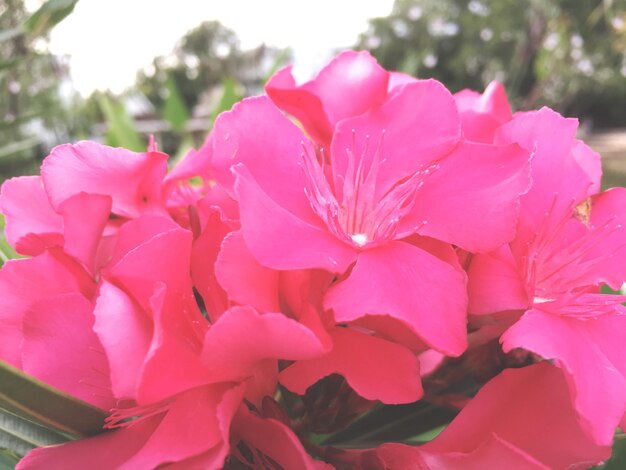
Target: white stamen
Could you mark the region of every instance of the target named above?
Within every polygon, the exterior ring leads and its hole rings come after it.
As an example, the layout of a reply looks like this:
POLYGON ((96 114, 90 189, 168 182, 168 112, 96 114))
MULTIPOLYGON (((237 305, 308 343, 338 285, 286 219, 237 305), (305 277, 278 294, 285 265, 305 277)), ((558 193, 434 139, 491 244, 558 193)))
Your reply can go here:
POLYGON ((349 236, 352 240, 357 246, 362 247, 368 242, 368 238, 366 234, 364 233, 359 233, 349 236))

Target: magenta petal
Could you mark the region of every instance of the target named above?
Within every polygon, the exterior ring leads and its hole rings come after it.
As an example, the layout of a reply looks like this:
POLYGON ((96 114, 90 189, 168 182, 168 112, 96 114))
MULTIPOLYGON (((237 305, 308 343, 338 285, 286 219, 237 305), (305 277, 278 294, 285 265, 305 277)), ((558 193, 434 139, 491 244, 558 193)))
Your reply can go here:
POLYGON ((216 279, 215 270, 215 265, 223 239, 232 230, 221 219, 219 211, 213 209, 207 219, 205 230, 193 241, 190 266, 191 278, 195 288, 202 298, 209 318, 213 321, 222 314, 228 307, 228 297, 216 279))
POLYGON ((592 195, 600 192, 602 173, 601 155, 593 150, 581 140, 576 140, 571 151, 573 157, 589 177, 591 181, 591 185, 588 189, 588 195, 592 195))
POLYGON ((452 243, 471 252, 483 252, 495 249, 515 237, 520 197, 530 188, 530 154, 516 145, 496 146, 467 142, 463 142, 447 157, 440 162, 438 169, 428 176, 417 195, 416 203, 411 213, 401 224, 400 232, 414 226, 419 226, 419 233, 452 243))
POLYGON ((21 369, 21 360, 20 345, 22 338, 22 327, 24 314, 30 307, 36 303, 64 293, 82 293, 85 297, 90 298, 94 290, 93 282, 79 265, 71 258, 57 250, 49 250, 34 258, 27 259, 11 260, 5 263, 0 273, 0 339, 0 359, 21 369))
POLYGON ((469 313, 478 315, 489 314, 511 310, 524 310, 530 306, 531 301, 528 297, 524 283, 519 272, 520 270, 511 252, 509 245, 505 245, 488 254, 473 254, 468 270, 469 313))
POLYGON ((235 437, 243 441, 252 449, 256 449, 273 460, 286 470, 331 470, 332 466, 313 460, 303 447, 300 441, 293 431, 286 425, 274 419, 263 419, 253 414, 242 407, 237 415, 233 424, 235 437))
POLYGON ((299 120, 310 134, 323 146, 327 147, 330 142, 333 128, 342 119, 359 115, 383 102, 387 95, 389 75, 367 51, 345 51, 334 58, 318 75, 315 79, 300 86, 296 85, 291 73, 291 67, 283 68, 269 80, 266 86, 266 91, 270 97, 279 107, 299 120))
MULTIPOLYGON (((596 284, 603 282, 608 284, 615 289, 619 289, 626 278, 626 265, 624 261, 626 256, 626 188, 619 187, 605 191, 592 197, 591 206, 590 222, 595 232, 594 240, 590 240, 587 247, 587 251, 582 253, 579 258, 581 262, 589 261, 594 265, 586 275, 577 280, 578 285, 583 283, 596 284)), ((573 264, 573 273, 581 276, 582 270, 576 273, 576 265, 573 264)), ((577 278, 571 277, 572 281, 577 278)))
POLYGON ((115 214, 127 217, 135 217, 144 212, 164 212, 161 190, 161 185, 167 169, 167 155, 157 152, 137 153, 121 148, 114 148, 88 141, 84 141, 73 145, 63 145, 55 147, 42 165, 42 175, 45 187, 53 207, 58 208, 62 202, 72 196, 83 192, 110 196, 113 202, 112 209, 115 214))
POLYGON ((597 445, 586 434, 569 402, 567 382, 558 368, 544 362, 520 369, 507 369, 486 384, 445 430, 432 441, 422 447, 424 451, 436 454, 452 452, 470 453, 482 446, 485 441, 496 437, 525 453, 550 468, 565 469, 574 464, 579 464, 581 468, 598 463, 610 456, 610 447, 597 445))
POLYGON ((228 448, 228 438, 229 424, 236 410, 231 403, 232 399, 227 395, 234 393, 241 401, 241 390, 237 388, 229 390, 223 385, 199 387, 186 392, 178 396, 169 409, 158 426, 138 453, 125 463, 125 468, 132 469, 147 469, 156 468, 165 463, 176 462, 199 455, 217 446, 228 448), (220 406, 225 399, 227 406, 220 406))
POLYGON ((387 468, 394 469, 414 468, 419 469, 480 470, 498 468, 506 461, 506 470, 550 470, 550 468, 496 435, 492 434, 473 451, 468 453, 454 452, 429 452, 423 448, 394 443, 384 444, 376 450, 377 457, 383 461, 387 468))
POLYGON ((411 351, 397 344, 345 328, 335 328, 330 333, 333 344, 332 350, 318 358, 298 361, 280 373, 279 380, 285 387, 294 392, 303 395, 309 387, 319 380, 334 373, 344 376, 351 387, 361 396, 369 400, 378 400, 390 404, 410 403, 420 399, 423 394, 419 371, 419 360, 411 351))
POLYGON ((532 166, 532 188, 521 198, 520 217, 520 232, 518 238, 520 243, 525 243, 545 221, 545 215, 547 211, 558 221, 563 214, 569 214, 572 207, 587 197, 589 188, 593 185, 592 179, 571 155, 577 124, 577 120, 564 118, 557 113, 547 108, 543 108, 539 111, 516 114, 515 118, 501 127, 498 132, 496 142, 505 144, 516 143, 527 150, 533 152, 532 166))
POLYGON ((233 307, 221 316, 209 330, 206 335, 202 352, 202 359, 212 381, 231 381, 244 379, 253 375, 258 363, 267 359, 277 359, 294 360, 311 358, 321 354, 324 350, 323 345, 313 332, 301 324, 279 313, 260 314, 248 307, 233 307))
POLYGON ((106 353, 111 370, 111 381, 113 392, 118 399, 135 398, 138 378, 149 348, 153 330, 152 323, 145 312, 122 290, 105 280, 101 285, 99 294, 94 312, 95 318, 94 330, 100 339, 106 353))
POLYGON ((287 270, 309 268, 319 268, 338 273, 344 272, 353 261, 356 254, 352 247, 336 238, 327 228, 311 224, 297 217, 268 196, 257 183, 245 166, 236 165, 237 182, 235 188, 240 204, 241 229, 245 242, 253 256, 264 266, 275 269, 283 269, 287 270))
POLYGON ((169 294, 164 283, 156 283, 154 295, 150 298, 150 309, 154 323, 154 332, 148 353, 139 378, 136 400, 140 405, 146 405, 166 399, 179 393, 210 382, 210 377, 201 362, 201 340, 205 333, 208 325, 201 315, 191 293, 185 296, 169 294))
POLYGON ((278 294, 279 284, 279 271, 271 270, 260 265, 250 253, 240 232, 232 232, 223 241, 215 266, 216 275, 219 282, 226 292, 231 300, 243 305, 249 305, 260 311, 271 312, 280 310, 278 294))
POLYGON ((24 371, 51 385, 95 406, 107 410, 111 409, 115 404, 111 391, 111 384, 109 378, 109 367, 100 342, 93 331, 93 305, 79 293, 69 293, 47 298, 31 306, 24 316, 22 348, 22 366, 24 371))
POLYGON ((169 291, 183 293, 191 292, 191 283, 189 269, 192 239, 192 235, 190 231, 177 227, 165 232, 157 234, 126 254, 120 261, 109 269, 107 274, 116 279, 134 296, 144 310, 149 310, 155 283, 160 282, 164 283, 169 291))
POLYGON ((377 193, 383 195, 400 180, 418 171, 423 170, 445 155, 453 148, 460 136, 460 120, 453 97, 442 84, 434 80, 421 80, 403 86, 386 101, 383 105, 357 117, 345 119, 338 123, 333 138, 331 149, 332 162, 336 185, 348 168, 348 148, 356 157, 371 160, 377 155, 383 160, 378 165, 377 193))
POLYGON ((65 200, 58 208, 63 217, 64 231, 64 251, 71 255, 83 264, 90 273, 95 273, 97 266, 97 253, 104 230, 109 220, 112 202, 110 197, 83 193, 79 193, 65 200))
POLYGON ((596 442, 602 445, 610 445, 615 429, 626 411, 626 344, 622 333, 626 330, 626 315, 602 315, 595 318, 577 318, 569 316, 547 313, 536 308, 529 311, 502 336, 503 350, 508 351, 517 347, 528 349, 548 359, 556 360, 566 372, 574 405, 596 442))
POLYGON ((120 261, 127 253, 141 245, 155 236, 173 229, 180 228, 170 217, 153 214, 145 214, 137 218, 124 223, 119 229, 114 251, 108 264, 113 265, 120 261))
POLYGON ((18 464, 16 469, 21 470, 58 470, 79 469, 102 470, 119 469, 132 470, 124 465, 142 446, 149 438, 160 421, 159 416, 141 420, 141 421, 129 427, 104 433, 90 438, 73 441, 60 445, 36 448, 26 455, 18 464))
POLYGON ((10 179, 3 183, 0 196, 0 211, 5 217, 6 222, 5 233, 7 240, 19 254, 35 256, 47 248, 54 246, 63 246, 63 222, 61 216, 53 210, 43 187, 41 177, 37 176, 24 176, 10 179))
POLYGON ((223 185, 232 195, 235 178, 231 170, 235 164, 243 164, 264 192, 281 207, 308 221, 314 216, 303 189, 306 185, 305 173, 300 165, 302 152, 314 154, 314 149, 301 130, 297 127, 275 107, 267 97, 256 97, 246 99, 233 107, 231 111, 221 114, 216 121, 213 132, 214 138, 213 166, 215 179, 223 185))
POLYGON ((466 349, 466 316, 467 298, 464 273, 423 250, 403 242, 394 241, 380 247, 361 252, 349 277, 329 290, 325 300, 325 307, 334 310, 336 322, 349 322, 369 314, 389 315, 405 323, 430 346, 448 355, 458 356, 466 349))

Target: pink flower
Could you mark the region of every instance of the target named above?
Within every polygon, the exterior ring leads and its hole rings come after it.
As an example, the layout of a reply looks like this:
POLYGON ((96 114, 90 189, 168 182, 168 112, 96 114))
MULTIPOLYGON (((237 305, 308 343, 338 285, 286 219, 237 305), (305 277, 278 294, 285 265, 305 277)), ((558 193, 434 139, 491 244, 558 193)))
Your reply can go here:
POLYGON ((626 191, 619 188, 596 194, 599 179, 598 156, 574 138, 576 123, 546 109, 519 115, 498 130, 496 139, 535 148, 533 163, 533 187, 522 199, 517 238, 491 254, 474 255, 469 269, 470 313, 482 315, 519 309, 526 312, 501 338, 505 352, 520 346, 554 361, 566 371, 574 404, 597 443, 608 444, 611 440, 615 429, 626 411, 626 349, 620 332, 626 327, 626 312, 621 304, 624 298, 597 294, 599 286, 605 283, 617 290, 626 278, 626 240, 623 226, 626 221, 626 191))
POLYGON ((344 119, 336 123, 329 155, 322 149, 319 155, 302 134, 264 98, 248 99, 220 117, 215 127, 213 160, 216 178, 228 188, 239 203, 243 239, 254 258, 264 267, 282 270, 321 268, 342 275, 355 263, 350 275, 328 290, 324 307, 333 310, 337 323, 352 322, 368 315, 387 315, 434 348, 458 356, 465 348, 465 292, 463 271, 448 260, 455 258, 451 247, 440 247, 441 255, 431 253, 420 237, 409 238, 416 233, 436 238, 471 250, 486 251, 513 237, 518 198, 528 187, 528 153, 515 146, 500 147, 459 141, 459 120, 452 96, 436 81, 419 81, 405 85, 381 105, 360 116, 344 119), (370 292, 369 296, 358 296, 356 292, 370 292), (433 317, 431 311, 441 312, 441 316, 433 317))
POLYGON ((363 459, 377 464, 366 468, 381 468, 470 469, 495 468, 506 462, 507 468, 524 469, 567 469, 574 465, 583 467, 596 464, 606 459, 610 454, 610 447, 590 442, 574 411, 569 404, 567 382, 558 369, 545 362, 520 369, 507 369, 483 387, 475 397, 447 427, 433 440, 422 446, 412 447, 400 444, 384 444, 376 450, 374 456, 366 454, 363 459))
POLYGON ((298 119, 316 142, 329 149, 335 125, 343 119, 359 115, 381 104, 386 98, 390 77, 390 73, 382 68, 368 52, 347 51, 340 54, 321 70, 315 79, 298 86, 291 73, 291 66, 285 67, 272 76, 266 85, 267 94, 277 106, 298 119))

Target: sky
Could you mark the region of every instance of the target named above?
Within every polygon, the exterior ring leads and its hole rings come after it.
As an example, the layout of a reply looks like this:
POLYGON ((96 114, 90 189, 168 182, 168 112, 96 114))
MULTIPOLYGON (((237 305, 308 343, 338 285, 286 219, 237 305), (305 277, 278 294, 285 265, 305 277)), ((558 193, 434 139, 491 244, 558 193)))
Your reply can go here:
POLYGON ((178 0, 172 1, 144 0, 79 0, 74 12, 52 31, 49 46, 52 53, 69 56, 71 76, 75 88, 85 95, 97 89, 119 92, 133 84, 136 71, 150 64, 153 58, 170 52, 178 39, 204 20, 217 20, 237 33, 243 48, 251 48, 262 43, 273 46, 284 47, 290 46, 294 52, 296 77, 304 81, 329 60, 332 49, 349 47, 356 42, 359 33, 365 30, 369 18, 389 15, 394 0, 178 0))

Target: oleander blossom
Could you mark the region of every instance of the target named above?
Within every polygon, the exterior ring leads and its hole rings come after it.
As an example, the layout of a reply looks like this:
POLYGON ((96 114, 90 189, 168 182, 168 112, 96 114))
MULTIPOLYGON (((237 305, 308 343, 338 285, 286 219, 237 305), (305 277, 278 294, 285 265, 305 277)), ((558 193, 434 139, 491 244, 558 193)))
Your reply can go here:
POLYGON ((0 272, 0 360, 102 411, 102 433, 58 445, 35 448, 19 462, 17 469, 221 469, 432 469, 490 468, 551 469, 586 468, 608 459, 615 428, 626 426, 625 296, 602 294, 604 284, 618 290, 626 278, 626 189, 600 190, 600 157, 575 137, 576 122, 547 109, 513 114, 502 85, 492 82, 483 93, 467 90, 453 95, 440 83, 385 70, 366 52, 347 51, 338 55, 310 81, 298 85, 287 66, 267 82, 265 96, 247 98, 219 116, 202 146, 168 170, 168 158, 152 140, 144 153, 87 142, 58 146, 44 159, 41 174, 7 180, 0 191, 0 209, 6 220, 5 238, 25 258, 6 261, 0 272))

